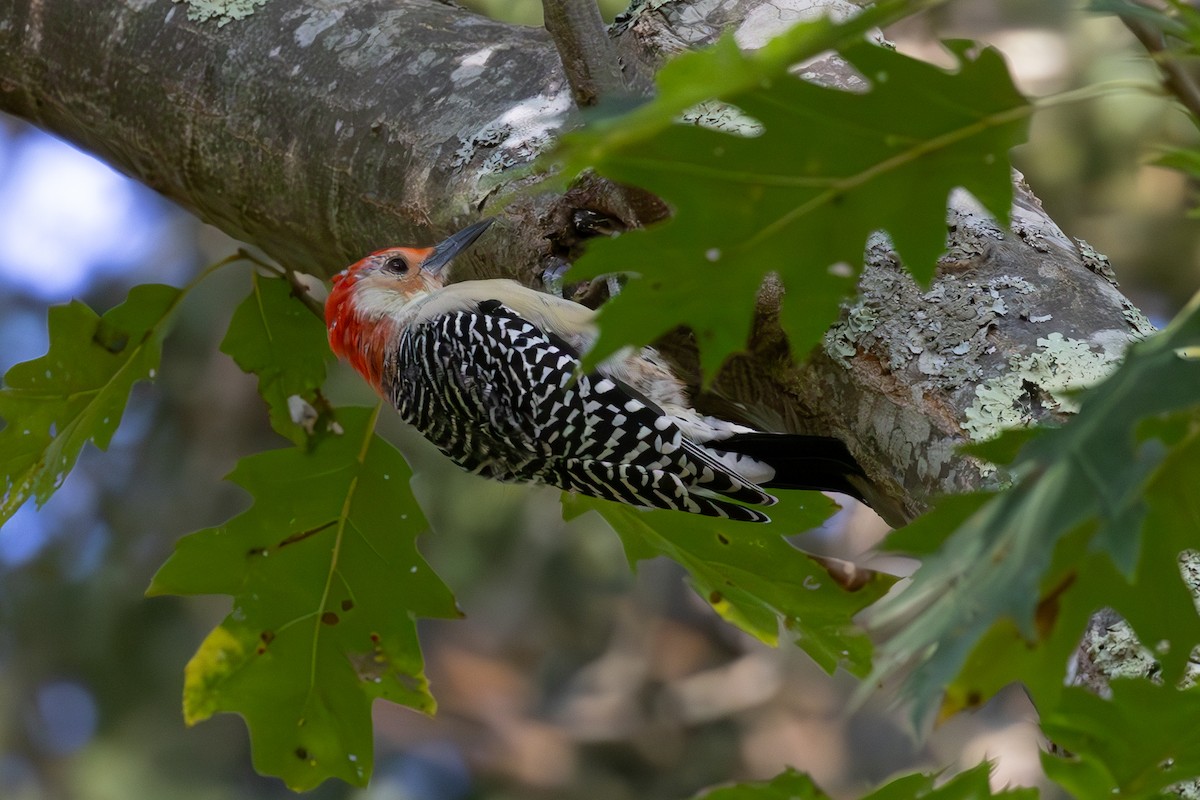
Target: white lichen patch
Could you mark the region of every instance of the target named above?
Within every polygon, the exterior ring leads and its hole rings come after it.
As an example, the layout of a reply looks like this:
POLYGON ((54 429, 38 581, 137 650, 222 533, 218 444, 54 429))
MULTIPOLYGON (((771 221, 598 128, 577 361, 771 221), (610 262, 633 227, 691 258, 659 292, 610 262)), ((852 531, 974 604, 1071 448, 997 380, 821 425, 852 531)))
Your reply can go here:
POLYGON ((499 173, 506 169, 529 162, 553 143, 555 132, 562 127, 572 103, 569 93, 565 90, 553 96, 541 95, 521 101, 469 136, 460 137, 461 144, 451 165, 458 168, 470 163, 479 149, 494 149, 481 165, 483 173, 499 173))
POLYGON ((1049 411, 1076 412, 1079 406, 1070 392, 1095 384, 1106 377, 1120 360, 1120 356, 1109 350, 1094 352, 1086 341, 1066 337, 1057 332, 1037 340, 1040 351, 1010 359, 1008 372, 977 385, 973 404, 965 410, 966 421, 960 425, 974 441, 989 440, 1006 429, 1028 425, 1034 421, 1034 402, 1049 411))
POLYGON ((823 345, 826 352, 833 360, 848 368, 850 359, 856 355, 861 338, 875 329, 879 323, 879 313, 860 299, 847 313, 846 319, 836 324, 827 331, 823 340, 823 345))
POLYGON ((1107 256, 1097 251, 1084 239, 1076 238, 1075 242, 1083 265, 1109 282, 1114 287, 1118 286, 1115 273, 1107 256))
POLYGON ((848 19, 861 12, 860 7, 846 0, 776 0, 753 8, 734 32, 734 39, 742 50, 756 50, 797 23, 803 21, 811 21, 827 15, 838 22, 848 19))
POLYGON ((458 67, 451 73, 451 80, 457 84, 471 83, 484 74, 486 65, 491 56, 495 51, 496 47, 486 47, 467 55, 461 60, 458 67))
POLYGON ((1138 639, 1132 628, 1123 620, 1119 620, 1100 631, 1089 631, 1082 645, 1096 669, 1109 679, 1133 678, 1144 679, 1157 674, 1157 661, 1154 656, 1138 639))
POLYGON ((1030 294, 1035 291, 1035 287, 1027 280, 1019 276, 1004 275, 989 282, 988 287, 993 291, 1006 288, 1010 288, 1014 290, 1019 294, 1030 294))
POLYGON ((716 131, 748 138, 757 137, 763 133, 764 127, 760 121, 746 114, 735 106, 720 101, 710 100, 696 105, 684 112, 679 121, 716 131))
POLYGON ((1157 332, 1156 328, 1146 315, 1125 298, 1122 303, 1123 308, 1122 315, 1133 330, 1133 334, 1136 339, 1143 339, 1157 332))
POLYGON ((172 0, 176 3, 184 3, 187 7, 187 16, 190 22, 205 22, 216 19, 218 27, 222 27, 230 22, 244 19, 250 16, 265 4, 268 0, 172 0))
POLYGON ((951 388, 982 379, 980 357, 995 351, 988 334, 1001 319, 1027 304, 1021 296, 1033 293, 1034 287, 1022 278, 1003 274, 981 285, 948 279, 937 283, 921 296, 921 306, 913 308, 901 317, 894 316, 888 308, 867 307, 861 299, 848 311, 847 318, 833 327, 824 339, 825 351, 833 358, 849 368, 849 361, 861 348, 876 350, 879 341, 886 345, 888 368, 895 372, 903 371, 915 363, 917 370, 938 385, 951 388))

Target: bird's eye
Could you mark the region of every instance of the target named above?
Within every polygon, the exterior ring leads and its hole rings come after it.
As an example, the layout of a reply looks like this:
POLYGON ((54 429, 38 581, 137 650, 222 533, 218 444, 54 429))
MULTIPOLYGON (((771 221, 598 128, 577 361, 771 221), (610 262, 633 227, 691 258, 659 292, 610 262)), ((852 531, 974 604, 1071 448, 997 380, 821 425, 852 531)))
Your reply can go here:
POLYGON ((383 269, 387 271, 402 275, 406 273, 409 265, 405 259, 401 256, 393 256, 383 263, 383 269))

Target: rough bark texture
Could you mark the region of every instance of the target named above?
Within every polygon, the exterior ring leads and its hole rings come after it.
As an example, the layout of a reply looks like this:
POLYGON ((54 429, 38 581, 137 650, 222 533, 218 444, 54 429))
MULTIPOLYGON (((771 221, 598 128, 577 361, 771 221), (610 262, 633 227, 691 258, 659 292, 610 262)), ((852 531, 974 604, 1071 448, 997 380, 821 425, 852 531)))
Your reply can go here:
POLYGON ((268 3, 246 18, 219 25, 217 20, 189 21, 186 6, 168 0, 80 3, 69 0, 15 0, 0 7, 0 95, 0 108, 29 120, 97 154, 221 228, 298 269, 328 274, 369 249, 400 241, 418 241, 474 216, 488 193, 485 180, 527 157, 563 124, 571 101, 552 44, 542 30, 500 24, 454 7, 425 0, 358 0, 268 3))
POLYGON ((804 368, 790 375, 789 389, 808 406, 823 410, 827 427, 862 443, 858 455, 872 475, 885 475, 898 483, 886 493, 904 498, 906 517, 924 512, 932 496, 966 491, 995 483, 993 467, 954 451, 967 440, 988 440, 1005 428, 1055 418, 1074 408, 1062 388, 1095 382, 1114 366, 1131 340, 1154 331, 1144 316, 1118 290, 1106 260, 1083 242, 1069 239, 1043 212, 1039 202, 1018 177, 1011 230, 1003 230, 965 195, 952 198, 949 249, 930 288, 918 287, 882 241, 871 246, 859 297, 804 368), (920 485, 920 494, 902 489, 920 485))
MULTIPOLYGON (((501 24, 431 0, 309 0, 267 3, 250 16, 227 23, 188 20, 188 7, 165 0, 0 0, 0 109, 21 116, 97 154, 226 230, 294 268, 326 275, 371 249, 399 242, 427 243, 486 212, 496 197, 512 195, 523 183, 514 173, 574 120, 571 96, 551 41, 544 31, 501 24)), ((937 494, 977 487, 990 479, 986 466, 954 452, 957 445, 1007 423, 1059 413, 1066 402, 1055 393, 1064 381, 1098 374, 1146 324, 1115 288, 1103 259, 1059 231, 1028 190, 1019 184, 1012 230, 1002 230, 963 195, 951 204, 949 252, 932 287, 917 287, 897 265, 882 236, 870 246, 861 296, 805 366, 797 370, 774 318, 781 292, 770 280, 763 287, 758 328, 748 354, 734 359, 704 403, 731 409, 741 403, 752 423, 843 436, 881 489, 883 512, 893 524, 922 511, 937 494)), ((501 211, 502 223, 458 269, 457 277, 509 275, 536 285, 544 271, 574 257, 582 241, 578 213, 593 210, 623 226, 648 223, 666 214, 656 199, 589 178, 564 195, 523 193, 501 211)), ((748 46, 815 7, 851 10, 842 0, 696 1, 634 7, 612 29, 633 84, 673 50, 708 42, 728 27, 748 46)), ((805 75, 835 85, 846 78, 843 64, 828 61, 807 70, 805 75)))

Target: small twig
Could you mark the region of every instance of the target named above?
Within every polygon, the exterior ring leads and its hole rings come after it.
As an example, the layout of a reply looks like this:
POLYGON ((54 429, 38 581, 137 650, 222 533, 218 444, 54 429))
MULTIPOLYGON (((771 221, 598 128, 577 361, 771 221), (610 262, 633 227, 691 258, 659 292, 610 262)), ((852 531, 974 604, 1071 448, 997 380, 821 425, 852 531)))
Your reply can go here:
POLYGON ((595 0, 543 0, 544 24, 556 46, 576 103, 580 108, 594 105, 603 97, 621 93, 626 89, 617 54, 608 35, 595 0))
POLYGON ((265 269, 288 281, 292 288, 292 294, 303 303, 321 320, 325 319, 324 305, 309 293, 308 288, 300 278, 300 273, 289 267, 277 265, 263 260, 254 254, 244 249, 239 249, 236 256, 265 269))
POLYGON ((1200 87, 1186 69, 1167 49, 1163 32, 1144 19, 1128 14, 1120 14, 1120 19, 1147 51, 1162 73, 1164 86, 1190 112, 1194 119, 1200 121, 1200 87))

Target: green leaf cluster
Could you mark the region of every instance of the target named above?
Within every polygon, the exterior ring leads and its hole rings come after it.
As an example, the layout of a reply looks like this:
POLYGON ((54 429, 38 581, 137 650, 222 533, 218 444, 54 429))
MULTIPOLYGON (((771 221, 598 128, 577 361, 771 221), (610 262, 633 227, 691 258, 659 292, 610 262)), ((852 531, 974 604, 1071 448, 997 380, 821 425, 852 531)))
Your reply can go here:
MULTIPOLYGON (((861 800, 983 800, 1000 797, 1015 800, 1031 800, 1038 795, 1035 789, 1020 789, 992 792, 989 781, 990 766, 984 763, 944 781, 939 774, 912 774, 897 778, 865 796, 861 800)), ((789 769, 769 781, 736 785, 701 794, 696 800, 824 800, 829 797, 808 776, 793 769, 789 769)))
POLYGON ((851 617, 881 597, 896 580, 890 576, 866 571, 846 589, 846 579, 832 571, 829 564, 796 548, 782 537, 816 528, 829 518, 836 506, 821 494, 810 492, 779 492, 782 501, 771 509, 773 521, 768 525, 742 523, 665 511, 649 511, 578 496, 566 496, 563 503, 571 517, 591 508, 600 514, 620 536, 632 568, 644 560, 664 555, 686 568, 692 588, 727 621, 768 644, 777 646, 781 624, 788 638, 830 674, 839 666, 862 677, 871 665, 871 643, 851 617))
POLYGON ((43 504, 71 471, 85 443, 91 441, 102 450, 108 447, 119 424, 134 383, 154 378, 161 359, 162 341, 182 292, 170 286, 153 284, 134 287, 125 302, 100 316, 79 301, 49 309, 49 349, 45 356, 15 365, 5 375, 0 394, 0 416, 6 424, 0 435, 0 526, 30 497, 43 504))
POLYGON ((1149 798, 1161 796, 1166 789, 1200 774, 1200 738, 1195 735, 1200 724, 1200 689, 1184 690, 1143 680, 1122 680, 1111 683, 1111 698, 1103 699, 1082 688, 1067 689, 1061 703, 1041 720, 1044 732, 1069 755, 1062 758, 1043 753, 1042 761, 1047 774, 1076 797, 1149 798))
POLYGON ((416 551, 415 539, 427 526, 407 487, 412 474, 397 449, 373 433, 377 409, 342 408, 337 416, 344 434, 322 438, 311 450, 299 446, 243 458, 230 478, 254 497, 254 506, 225 524, 186 536, 154 578, 148 594, 228 594, 234 597, 233 611, 206 639, 185 670, 184 715, 190 725, 223 710, 242 714, 250 728, 255 768, 281 777, 294 789, 310 789, 330 776, 365 785, 373 763, 370 706, 379 697, 432 714, 436 705, 427 688, 414 618, 457 615, 452 596, 416 551))
MULTIPOLYGON (((1141 3, 1134 0, 1092 0, 1088 7, 1091 11, 1122 16, 1157 30, 1161 36, 1163 51, 1155 56, 1162 63, 1177 62, 1185 71, 1200 55, 1200 10, 1184 0, 1167 0, 1160 6, 1141 3)), ((1182 172, 1194 180, 1200 177, 1200 150, 1194 147, 1168 149, 1151 159, 1150 163, 1182 172)), ((1194 126, 1200 127, 1200 121, 1193 113, 1188 116, 1194 126)), ((1200 215, 1200 208, 1194 208, 1189 215, 1194 218, 1200 215)))
MULTIPOLYGON (((1078 417, 1059 429, 1012 434, 976 449, 1011 469, 1013 488, 947 499, 931 514, 890 537, 889 546, 923 557, 908 589, 880 602, 894 579, 867 572, 852 582, 784 538, 822 523, 833 509, 820 495, 783 493, 772 526, 757 526, 567 497, 567 515, 595 510, 616 530, 631 566, 664 555, 684 566, 692 588, 728 622, 774 646, 782 633, 829 672, 841 667, 876 684, 901 673, 917 719, 976 706, 1009 682, 1022 680, 1043 712, 1045 732, 1071 754, 1043 758, 1048 775, 1079 796, 1147 797, 1200 772, 1196 689, 1179 689, 1200 631, 1200 617, 1177 564, 1180 552, 1197 548, 1200 525, 1200 299, 1161 334, 1136 346, 1110 379, 1084 394, 1078 417), (1063 687, 1063 671, 1091 613, 1113 607, 1156 652, 1163 682, 1119 681, 1108 699, 1063 687), (876 653, 853 617, 874 604, 873 622, 898 630, 876 653)), ((891 0, 840 26, 825 20, 801 25, 756 53, 742 53, 728 37, 707 51, 684 55, 661 71, 657 97, 626 114, 604 117, 565 139, 554 155, 566 177, 588 168, 659 194, 675 212, 668 222, 593 246, 574 274, 587 277, 619 269, 639 276, 603 312, 603 336, 591 359, 686 323, 699 335, 706 375, 746 341, 756 294, 771 271, 788 290, 780 318, 798 350, 810 347, 835 316, 873 232, 884 230, 919 280, 928 278, 944 245, 945 202, 952 188, 965 187, 1002 220, 1012 199, 1007 150, 1022 140, 1029 111, 995 52, 951 44, 959 68, 951 73, 856 39, 869 27, 925 4, 891 0), (862 92, 834 91, 794 77, 789 67, 832 46, 862 75, 862 92), (743 136, 679 121, 697 103, 716 97, 743 118, 743 136)), ((257 379, 273 425, 293 446, 245 457, 229 477, 253 498, 252 506, 226 523, 185 537, 153 580, 149 594, 230 594, 233 610, 205 639, 185 670, 184 713, 189 725, 223 711, 241 714, 249 726, 256 768, 306 790, 333 776, 361 786, 372 768, 371 705, 380 697, 432 714, 415 619, 457 615, 453 597, 415 547, 427 525, 410 491, 411 471, 398 451, 374 432, 378 409, 330 409, 321 396, 329 356, 323 327, 280 280, 255 276, 251 292, 235 312, 221 348, 257 379), (329 423, 318 430, 296 410, 314 409, 329 423)), ((69 471, 86 441, 108 447, 134 383, 154 377, 172 313, 184 291, 144 285, 102 317, 78 303, 50 310, 50 352, 9 370, 0 393, 1 524, 28 498, 44 502, 69 471)), ((868 795, 875 799, 1029 797, 1030 791, 992 793, 985 764, 953 778, 911 774, 868 795)), ((827 796, 807 777, 790 769, 772 781, 717 789, 707 800, 827 796)), ((1197 20, 1180 14, 1172 33, 1187 38, 1197 20)))
POLYGON ((257 375, 259 393, 268 404, 271 427, 297 444, 303 444, 314 432, 315 420, 297 420, 290 402, 315 414, 316 407, 323 404, 318 391, 325 381, 327 361, 330 357, 324 324, 293 296, 291 288, 285 280, 266 278, 256 273, 253 277, 252 291, 236 309, 221 347, 221 351, 231 356, 243 371, 257 375))
MULTIPOLYGON (((1179 566, 1180 554, 1200 545, 1200 507, 1194 498, 1200 472, 1200 296, 1165 331, 1132 347, 1125 361, 1108 380, 1082 394, 1079 414, 1064 427, 1019 435, 1025 443, 1010 466, 1017 481, 1006 492, 952 498, 913 525, 892 535, 888 546, 920 555, 923 563, 906 591, 884 602, 871 615, 879 627, 913 619, 880 649, 872 678, 877 681, 907 669, 904 685, 919 720, 941 700, 943 715, 978 704, 1009 682, 1021 680, 1051 724, 1046 733, 1070 729, 1067 717, 1081 709, 1096 714, 1140 716, 1122 729, 1151 724, 1148 703, 1191 705, 1193 693, 1177 690, 1200 637, 1200 614, 1179 566), (1064 694, 1064 670, 1092 614, 1107 606, 1121 615, 1145 642, 1154 642, 1164 687, 1131 683, 1108 700, 1081 701, 1075 689, 1064 694), (1131 697, 1147 700, 1141 710, 1131 697)), ((1178 758, 1162 786, 1200 774, 1191 762, 1173 753, 1126 749, 1125 778, 1113 771, 1109 788, 1120 796, 1140 796, 1148 774, 1162 771, 1164 758, 1178 758)), ((1049 760, 1051 777, 1069 777, 1068 787, 1099 780, 1089 756, 1100 758, 1103 748, 1075 751, 1071 767, 1049 760)), ((1187 725, 1172 728, 1174 738, 1188 739, 1194 731, 1187 725)), ((1001 443, 988 449, 997 455, 1011 448, 1001 443)), ((1116 728, 1108 735, 1125 738, 1116 728)))
POLYGON ((1000 54, 988 48, 973 54, 965 42, 950 45, 960 64, 955 73, 865 42, 845 43, 839 52, 863 76, 861 93, 826 88, 789 74, 789 65, 819 52, 813 44, 848 35, 858 19, 837 28, 824 21, 801 25, 760 52, 743 53, 728 36, 709 50, 683 55, 661 70, 655 99, 625 115, 600 120, 565 137, 554 155, 567 177, 589 168, 607 177, 651 190, 674 209, 669 221, 592 245, 570 274, 584 279, 617 270, 634 275, 621 294, 602 309, 601 341, 589 355, 593 364, 626 344, 642 345, 681 324, 692 328, 699 340, 704 373, 710 377, 727 355, 745 347, 758 292, 767 273, 775 272, 787 290, 780 319, 798 353, 807 351, 835 319, 842 299, 851 291, 870 234, 883 228, 915 276, 927 281, 946 244, 945 215, 949 193, 960 185, 974 194, 999 220, 1007 219, 1013 193, 1007 151, 1023 140, 1031 108, 1014 88, 1000 54), (760 130, 753 135, 737 135, 679 121, 679 114, 704 97, 716 97, 751 118, 760 130))

